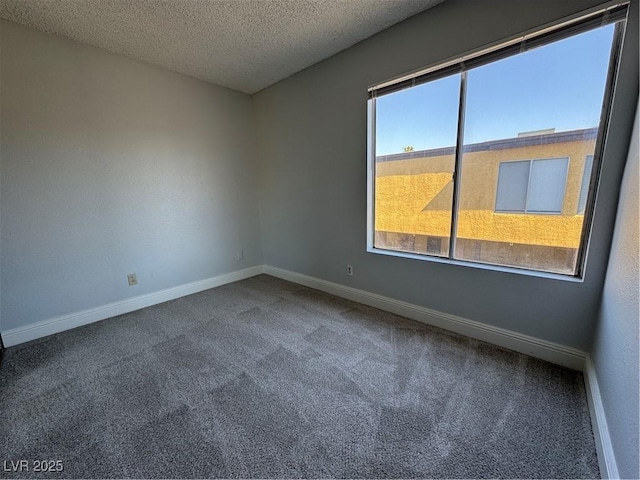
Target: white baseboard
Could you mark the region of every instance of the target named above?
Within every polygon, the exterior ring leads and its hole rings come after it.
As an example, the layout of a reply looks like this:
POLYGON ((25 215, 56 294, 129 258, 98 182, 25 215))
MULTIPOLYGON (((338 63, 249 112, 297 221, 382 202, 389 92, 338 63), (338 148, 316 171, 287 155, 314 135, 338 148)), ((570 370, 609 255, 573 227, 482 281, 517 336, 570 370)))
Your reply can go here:
POLYGON ((584 374, 584 378, 592 425, 601 477, 604 479, 616 479, 620 478, 610 437, 595 370, 591 357, 588 355, 585 361, 584 374))
POLYGON ((157 304, 264 273, 384 310, 431 325, 458 333, 570 368, 582 371, 585 365, 586 353, 582 351, 501 328, 441 312, 350 287, 274 267, 261 265, 153 293, 54 318, 1 332, 6 347, 15 345, 157 304))
POLYGON ((577 370, 583 371, 600 469, 602 478, 609 479, 619 478, 617 467, 598 386, 595 370, 590 356, 584 352, 576 349, 497 327, 430 309, 350 287, 274 267, 261 265, 168 289, 91 309, 53 318, 3 332, 4 345, 8 347, 123 314, 219 286, 252 277, 264 273, 312 288, 438 327, 577 370))
POLYGON ((586 353, 576 349, 497 327, 401 301, 331 282, 265 265, 264 273, 351 300, 412 319, 423 323, 438 327, 522 353, 579 371, 583 370, 586 353))
POLYGON ((263 267, 260 265, 207 279, 144 295, 86 310, 41 321, 28 325, 8 330, 1 333, 6 347, 12 346, 91 323, 127 313, 212 288, 248 278, 263 273, 263 267))

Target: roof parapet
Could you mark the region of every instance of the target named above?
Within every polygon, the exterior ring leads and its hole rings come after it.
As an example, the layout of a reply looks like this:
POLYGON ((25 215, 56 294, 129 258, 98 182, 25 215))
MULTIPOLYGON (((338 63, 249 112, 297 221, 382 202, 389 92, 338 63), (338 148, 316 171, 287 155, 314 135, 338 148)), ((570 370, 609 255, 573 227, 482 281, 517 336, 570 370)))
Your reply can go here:
MULTIPOLYGON (((533 132, 526 132, 516 137, 489 141, 473 144, 465 145, 463 149, 463 153, 467 153, 492 150, 498 150, 531 146, 570 142, 584 140, 591 140, 596 138, 598 129, 596 126, 592 128, 582 129, 560 132, 544 130, 533 132)), ((377 156, 375 161, 380 162, 402 160, 451 155, 455 154, 455 146, 432 149, 377 156)))

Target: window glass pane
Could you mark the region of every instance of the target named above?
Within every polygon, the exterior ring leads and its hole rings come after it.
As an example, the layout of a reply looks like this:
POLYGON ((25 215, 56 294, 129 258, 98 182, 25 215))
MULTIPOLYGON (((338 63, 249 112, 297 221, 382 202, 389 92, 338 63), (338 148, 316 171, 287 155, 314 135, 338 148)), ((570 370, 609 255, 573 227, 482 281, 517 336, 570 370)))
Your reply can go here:
POLYGON ((535 160, 532 162, 528 195, 527 196, 527 212, 531 213, 535 212, 548 213, 561 213, 564 201, 565 187, 567 179, 568 158, 553 159, 535 160))
POLYGON ((455 158, 460 79, 458 74, 377 98, 375 102, 375 194, 374 217, 375 228, 374 247, 380 248, 433 255, 448 256, 451 225, 453 189, 452 181, 455 158))
POLYGON ((479 67, 468 71, 463 146, 460 177, 456 247, 453 258, 569 274, 575 274, 577 253, 581 243, 583 215, 576 215, 583 180, 584 160, 587 155, 593 155, 602 108, 614 29, 614 24, 602 27, 479 67), (512 162, 531 165, 527 190, 526 209, 522 210, 524 167, 512 162))
POLYGON ((529 180, 530 161, 520 162, 506 162, 500 163, 499 169, 497 197, 495 211, 501 211, 524 212, 526 207, 527 192, 529 180))
POLYGON ((592 169, 593 163, 593 155, 587 155, 585 159, 583 172, 582 183, 578 202, 577 213, 580 214, 584 214, 590 183, 592 169))

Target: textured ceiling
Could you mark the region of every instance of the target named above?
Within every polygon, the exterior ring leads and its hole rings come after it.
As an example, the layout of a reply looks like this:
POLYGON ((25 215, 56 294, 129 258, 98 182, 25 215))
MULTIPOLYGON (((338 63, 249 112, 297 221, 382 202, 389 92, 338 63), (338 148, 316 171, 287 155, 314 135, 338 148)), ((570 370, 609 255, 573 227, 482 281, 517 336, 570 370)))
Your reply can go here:
POLYGON ((0 0, 0 17, 47 32, 56 34, 247 93, 253 93, 320 61, 400 21, 443 1, 439 0, 0 0))

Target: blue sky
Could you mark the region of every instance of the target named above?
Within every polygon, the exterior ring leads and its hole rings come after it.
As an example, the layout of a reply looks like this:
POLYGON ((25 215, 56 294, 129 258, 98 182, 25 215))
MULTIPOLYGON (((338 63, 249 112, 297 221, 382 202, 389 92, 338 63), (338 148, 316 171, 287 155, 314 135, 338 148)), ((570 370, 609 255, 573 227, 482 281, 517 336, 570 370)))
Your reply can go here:
MULTIPOLYGON (((552 128, 563 131, 597 126, 600 116, 612 41, 614 25, 609 25, 487 65, 468 71, 464 143, 474 143, 495 139, 514 137, 521 132, 552 128)), ((376 155, 402 152, 404 147, 411 145, 417 150, 455 145, 460 83, 460 74, 381 97, 376 100, 376 155)))

